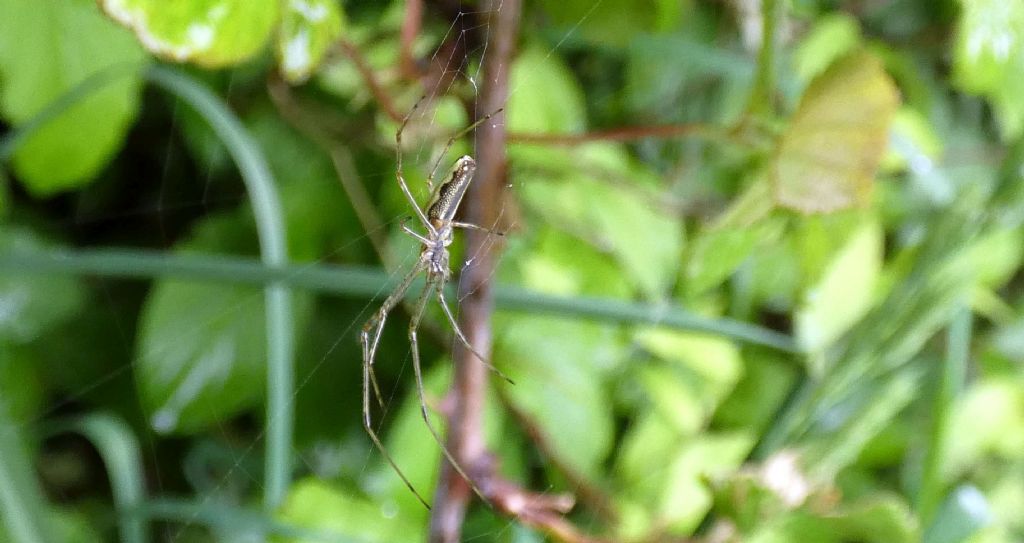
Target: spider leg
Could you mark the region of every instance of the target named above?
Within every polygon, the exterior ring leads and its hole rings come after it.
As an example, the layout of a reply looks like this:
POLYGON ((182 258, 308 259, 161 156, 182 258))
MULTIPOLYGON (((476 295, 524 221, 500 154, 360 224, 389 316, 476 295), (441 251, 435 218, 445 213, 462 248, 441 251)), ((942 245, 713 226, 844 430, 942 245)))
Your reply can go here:
POLYGON ((402 471, 388 452, 373 429, 371 417, 369 397, 370 391, 368 382, 370 379, 370 364, 363 363, 363 422, 364 428, 377 448, 407 487, 426 508, 430 511, 430 505, 418 492, 402 471))
POLYGON ((362 386, 363 404, 363 424, 364 428, 376 447, 395 471, 403 482, 424 506, 429 510, 430 506, 424 498, 419 494, 388 452, 374 430, 372 423, 372 413, 370 405, 371 388, 382 410, 385 409, 382 395, 373 370, 376 352, 388 314, 403 298, 415 278, 424 269, 424 264, 421 259, 404 278, 397 288, 384 302, 381 307, 367 322, 364 326, 360 336, 363 358, 363 382, 362 386))
POLYGON ((410 111, 404 118, 402 123, 399 129, 396 133, 396 159, 397 167, 396 176, 402 191, 421 222, 429 232, 434 232, 434 229, 427 217, 416 201, 404 178, 403 172, 402 151, 402 134, 412 116, 426 97, 424 94, 416 103, 410 111))
POLYGON ((413 357, 413 367, 420 401, 421 413, 427 427, 440 447, 441 451, 452 466, 482 500, 490 506, 489 501, 475 483, 466 473, 445 445, 439 434, 431 422, 427 407, 418 347, 417 334, 418 325, 423 315, 432 290, 439 286, 428 280, 428 284, 416 304, 409 326, 409 339, 413 357))
POLYGON ((418 233, 413 230, 404 223, 407 222, 403 219, 400 224, 401 229, 407 234, 411 236, 419 241, 423 244, 428 246, 435 245, 430 240, 418 233))
POLYGON ((490 370, 507 382, 514 385, 514 381, 487 361, 485 357, 476 350, 470 343, 463 333, 447 303, 442 290, 438 288, 437 293, 437 298, 454 332, 464 347, 468 350, 490 370))
POLYGON ((491 229, 486 228, 475 224, 457 221, 452 221, 452 226, 455 227, 471 230, 481 231, 491 235, 495 235, 501 237, 505 237, 505 232, 502 232, 491 229))
POLYGON ((380 407, 384 410, 383 398, 378 385, 373 367, 377 351, 387 317, 392 309, 403 300, 406 293, 417 276, 424 268, 424 263, 421 259, 406 275, 388 298, 384 301, 379 309, 367 322, 364 326, 360 337, 363 350, 363 361, 369 368, 368 374, 380 407))
POLYGON ((436 160, 427 180, 428 186, 431 190, 432 200, 435 195, 433 181, 442 161, 449 150, 454 144, 458 140, 494 116, 502 112, 504 108, 500 108, 486 115, 464 129, 454 135, 449 139, 436 160))

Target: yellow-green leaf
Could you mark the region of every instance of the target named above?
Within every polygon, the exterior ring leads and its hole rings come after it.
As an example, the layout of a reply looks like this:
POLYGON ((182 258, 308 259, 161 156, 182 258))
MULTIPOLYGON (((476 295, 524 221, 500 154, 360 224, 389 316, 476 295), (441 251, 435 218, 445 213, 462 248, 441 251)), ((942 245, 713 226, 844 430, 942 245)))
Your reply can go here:
MULTIPOLYGON (((137 65, 144 61, 144 53, 126 32, 104 18, 97 8, 87 0, 66 0, 58 2, 28 2, 21 0, 0 0, 0 115, 16 127, 28 122, 56 100, 92 76, 115 67, 137 65)), ((136 75, 124 74, 102 83, 100 88, 80 98, 66 110, 34 130, 16 151, 13 162, 18 179, 35 195, 43 196, 78 187, 90 180, 117 151, 135 116, 141 79, 136 75)))
POLYGON ((335 0, 290 0, 285 5, 278 37, 277 52, 282 73, 289 82, 298 83, 305 81, 320 63, 329 48, 341 33, 344 19, 339 3, 335 0))
POLYGON ((99 4, 109 16, 133 30, 141 43, 151 52, 162 57, 181 62, 190 61, 209 68, 231 65, 250 58, 262 49, 278 20, 279 4, 277 0, 178 0, 171 2, 152 0, 99 0, 99 4))
POLYGON ((801 347, 811 352, 820 352, 846 331, 869 310, 874 300, 873 292, 881 269, 884 231, 875 220, 869 220, 859 228, 825 268, 820 280, 807 291, 796 315, 796 336, 801 347))
POLYGON ((805 93, 791 122, 782 138, 777 156, 772 166, 772 178, 777 204, 805 213, 833 211, 867 203, 872 189, 873 179, 887 144, 889 127, 899 102, 897 90, 878 59, 866 52, 859 52, 841 59, 813 81, 805 93))

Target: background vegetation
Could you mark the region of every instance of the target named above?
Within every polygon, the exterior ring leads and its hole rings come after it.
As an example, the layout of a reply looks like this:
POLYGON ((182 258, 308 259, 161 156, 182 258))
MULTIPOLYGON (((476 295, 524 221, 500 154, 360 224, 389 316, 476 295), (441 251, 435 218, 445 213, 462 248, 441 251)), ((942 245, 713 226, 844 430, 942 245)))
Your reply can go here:
MULTIPOLYGON (((494 383, 485 415, 488 444, 505 477, 537 492, 577 499, 564 521, 524 522, 477 503, 463 525, 463 540, 1010 542, 1024 539, 1024 328, 1021 279, 1024 208, 1024 4, 997 0, 854 2, 819 0, 706 2, 537 0, 523 5, 504 121, 510 143, 497 283, 493 362, 517 384, 494 383)), ((398 226, 411 212, 396 185, 394 135, 401 118, 426 94, 406 133, 406 178, 424 200, 427 174, 447 138, 476 118, 491 25, 485 3, 237 0, 0 0, 0 342, 0 541, 422 541, 430 515, 375 452, 362 429, 359 329, 419 250, 398 226)), ((417 488, 429 497, 438 477, 439 451, 420 418, 400 308, 385 334, 377 367, 387 398, 381 429, 388 448, 417 488)), ((450 329, 433 311, 420 336, 433 408, 440 408, 451 373, 450 329)), ((441 162, 475 150, 465 138, 441 162)), ((454 262, 472 261, 456 241, 454 262)))

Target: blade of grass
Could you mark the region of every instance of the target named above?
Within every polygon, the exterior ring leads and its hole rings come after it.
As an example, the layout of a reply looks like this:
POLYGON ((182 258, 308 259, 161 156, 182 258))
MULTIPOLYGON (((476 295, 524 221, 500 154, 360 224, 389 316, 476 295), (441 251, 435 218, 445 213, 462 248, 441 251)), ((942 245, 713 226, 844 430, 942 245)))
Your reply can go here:
POLYGON ((242 533, 255 531, 269 534, 290 540, 313 541, 329 543, 362 543, 362 540, 324 530, 316 530, 289 524, 274 520, 264 512, 221 503, 211 503, 205 500, 201 502, 164 498, 144 502, 125 512, 124 516, 146 520, 161 520, 191 524, 197 523, 227 532, 242 533))
MULTIPOLYGON (((288 261, 283 211, 272 174, 260 149, 239 121, 220 99, 200 83, 178 71, 158 65, 146 72, 149 80, 185 101, 205 119, 225 145, 239 169, 247 189, 257 226, 261 259, 266 266, 286 266, 288 261)), ((291 464, 290 456, 293 427, 293 406, 291 400, 294 384, 293 338, 294 332, 291 298, 287 285, 278 281, 271 281, 265 286, 267 341, 267 440, 264 505, 271 511, 283 501, 289 481, 291 464)))
POLYGON ((965 305, 961 305, 956 312, 947 330, 947 342, 945 359, 937 384, 931 415, 932 419, 916 506, 923 523, 927 525, 934 516, 936 510, 943 500, 945 488, 941 477, 940 468, 945 452, 944 447, 952 405, 965 386, 970 349, 972 322, 971 310, 965 305))
MULTIPOLYGON (((285 266, 288 261, 283 213, 272 174, 260 150, 239 121, 221 100, 202 84, 182 73, 166 66, 153 66, 143 73, 146 79, 188 103, 205 119, 225 145, 239 169, 248 192, 257 227, 262 261, 269 266, 285 266)), ((293 412, 291 401, 294 378, 293 355, 293 320, 290 293, 285 284, 274 281, 265 285, 268 365, 266 482, 265 505, 271 510, 283 501, 289 478, 293 412)), ((29 135, 49 120, 84 98, 120 77, 134 73, 141 67, 134 64, 115 66, 93 75, 59 98, 29 121, 23 124, 0 140, 0 163, 6 162, 29 135)))
MULTIPOLYGON (((111 481, 111 488, 116 509, 122 514, 137 507, 143 502, 145 495, 145 487, 143 475, 143 464, 139 446, 131 429, 123 420, 110 414, 96 413, 73 419, 54 423, 50 433, 70 431, 83 435, 92 443, 102 458, 111 481)), ((146 543, 149 539, 144 517, 124 517, 119 524, 120 539, 126 543, 146 543)))
POLYGON ((0 397, 0 519, 5 530, 0 532, 0 539, 7 540, 3 536, 5 531, 7 536, 12 543, 43 543, 54 540, 48 532, 49 525, 44 517, 48 508, 43 492, 35 476, 34 467, 18 429, 20 426, 10 419, 8 411, 0 397))
MULTIPOLYGON (((14 252, 0 255, 0 273, 67 274, 143 279, 165 277, 216 282, 263 284, 277 281, 293 287, 344 295, 363 297, 380 297, 389 291, 393 282, 381 269, 317 264, 281 267, 270 267, 250 259, 217 255, 169 255, 161 252, 137 250, 65 250, 44 253, 14 252)), ((652 305, 597 298, 576 297, 570 298, 550 296, 507 285, 497 285, 495 292, 496 303, 503 310, 571 316, 627 324, 653 324, 682 330, 702 332, 795 353, 798 349, 790 336, 776 331, 736 320, 708 318, 671 305, 652 305)))

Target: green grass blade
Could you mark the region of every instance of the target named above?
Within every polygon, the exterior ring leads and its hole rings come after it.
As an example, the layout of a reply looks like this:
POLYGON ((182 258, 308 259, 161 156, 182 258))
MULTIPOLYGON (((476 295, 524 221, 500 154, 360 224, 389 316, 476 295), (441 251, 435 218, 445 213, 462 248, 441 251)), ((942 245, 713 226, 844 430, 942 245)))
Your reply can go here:
MULTIPOLYGON (((103 460, 110 479, 113 498, 117 510, 122 513, 138 507, 145 499, 145 486, 143 474, 143 463, 139 445, 130 427, 121 419, 109 414, 97 413, 70 420, 57 422, 53 426, 53 432, 71 431, 85 436, 94 446, 103 460)), ((149 541, 145 519, 136 517, 125 517, 119 525, 120 539, 126 543, 144 543, 149 541)))
POLYGON ((48 507, 42 490, 36 478, 33 464, 22 440, 23 435, 18 432, 20 426, 10 419, 6 408, 0 397, 0 522, 0 540, 9 540, 13 543, 45 543, 52 540, 47 530, 48 525, 45 518, 48 507))
MULTIPOLYGON (((394 282, 381 269, 317 264, 270 267, 250 259, 218 255, 170 255, 156 251, 95 249, 91 250, 62 250, 44 253, 14 252, 0 255, 0 273, 67 274, 146 279, 161 277, 217 282, 263 284, 277 281, 294 287, 335 294, 373 298, 388 293, 394 282)), ((671 305, 653 305, 598 298, 550 296, 507 285, 497 285, 494 298, 500 309, 533 313, 543 313, 627 324, 653 324, 681 330, 702 332, 789 352, 799 351, 791 337, 773 330, 734 320, 708 318, 671 305)))
MULTIPOLYGON (((258 146, 234 115, 218 97, 198 82, 178 71, 158 65, 147 72, 149 80, 182 99, 203 116, 225 145, 239 168, 249 196, 256 222, 263 264, 270 266, 285 266, 288 260, 283 212, 272 174, 258 146)), ((291 298, 287 285, 273 280, 265 286, 267 339, 267 441, 264 502, 267 509, 274 509, 283 501, 289 481, 294 409, 291 398, 294 386, 293 321, 291 298)))
POLYGON ((961 391, 965 387, 971 340, 972 318, 970 309, 964 304, 956 312, 947 330, 947 344, 945 360, 941 368, 941 374, 936 381, 937 388, 931 413, 932 419, 917 500, 917 511, 925 524, 934 517, 935 512, 944 498, 945 488, 941 477, 940 468, 945 452, 944 448, 952 406, 961 391))
POLYGON ((127 517, 161 520, 184 523, 188 525, 199 524, 231 533, 261 532, 293 540, 330 543, 355 543, 361 541, 344 535, 287 524, 270 518, 263 512, 220 503, 210 503, 207 499, 200 502, 165 498, 145 502, 126 512, 127 517))

